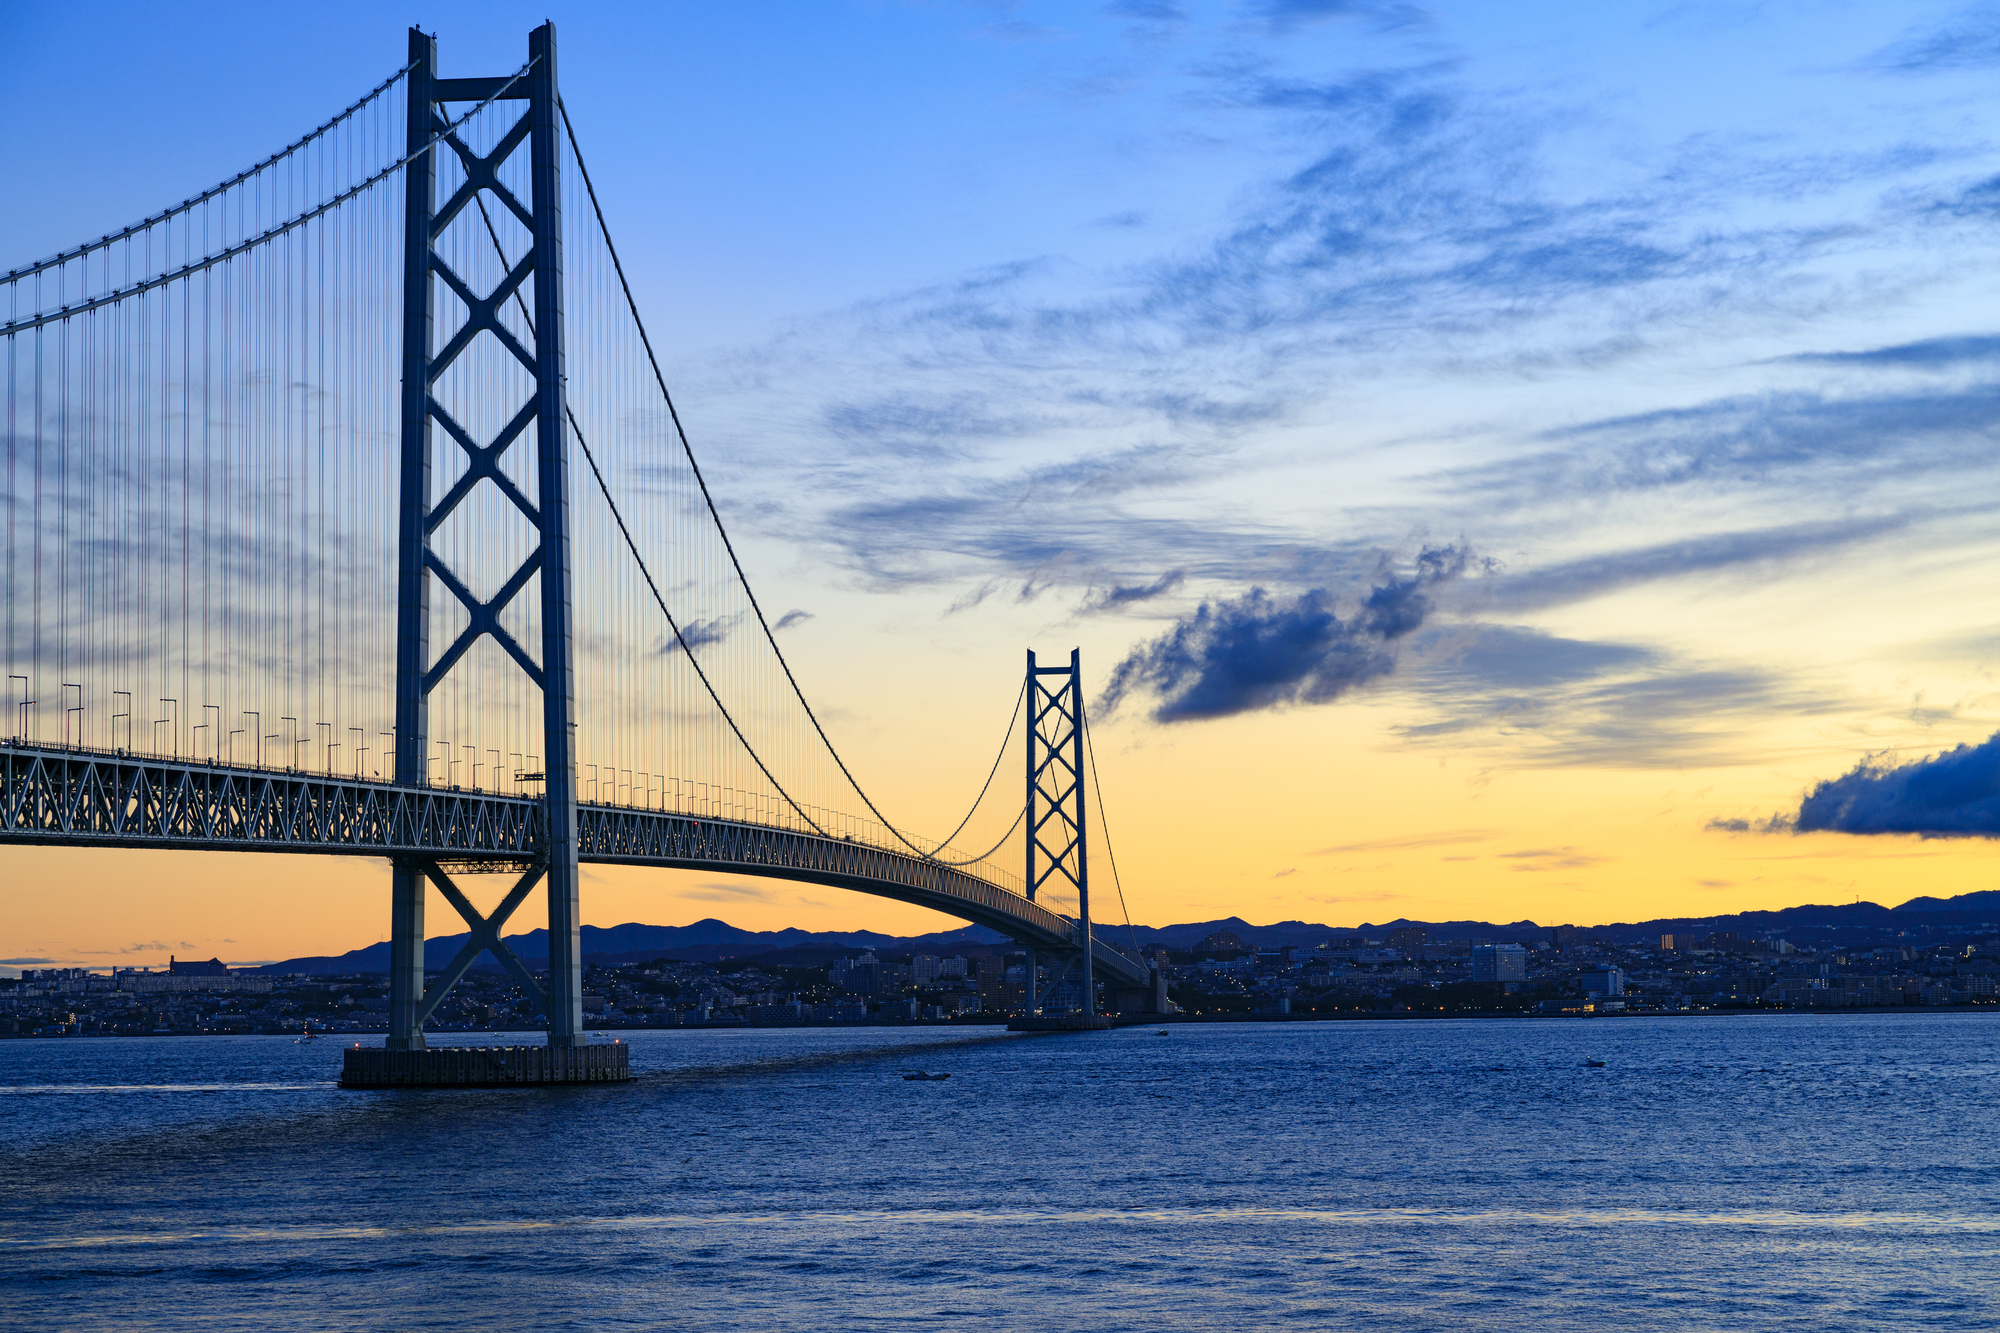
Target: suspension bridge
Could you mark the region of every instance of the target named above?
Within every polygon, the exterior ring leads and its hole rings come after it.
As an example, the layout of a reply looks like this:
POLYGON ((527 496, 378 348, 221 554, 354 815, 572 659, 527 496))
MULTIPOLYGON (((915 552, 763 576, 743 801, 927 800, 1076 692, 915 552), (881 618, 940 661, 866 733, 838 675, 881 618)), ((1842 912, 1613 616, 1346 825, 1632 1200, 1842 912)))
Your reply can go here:
POLYGON ((803 612, 770 616, 756 597, 675 406, 558 86, 556 32, 544 24, 518 69, 488 77, 443 77, 434 37, 412 29, 406 64, 328 121, 247 170, 135 224, 0 276, 5 385, 0 484, 10 736, 0 746, 0 843, 361 856, 391 861, 389 1051, 425 1050, 424 1020, 484 951, 545 1011, 551 1048, 583 1048, 580 863, 699 869, 830 885, 916 904, 1004 932, 1030 952, 1028 1012, 1093 1016, 1100 981, 1121 1008, 1158 1007, 1158 974, 1091 928, 1087 802, 1097 794, 1079 659, 1028 667, 991 772, 957 830, 930 839, 886 819, 833 743, 780 645, 803 612), (534 974, 504 944, 500 930, 537 886, 548 901, 549 968, 534 974), (432 886, 469 925, 471 941, 442 974, 424 973, 425 906, 432 886), (483 873, 512 879, 497 907, 481 913, 459 881, 483 873), (1023 803, 994 795, 1007 756, 1022 761, 1023 803))

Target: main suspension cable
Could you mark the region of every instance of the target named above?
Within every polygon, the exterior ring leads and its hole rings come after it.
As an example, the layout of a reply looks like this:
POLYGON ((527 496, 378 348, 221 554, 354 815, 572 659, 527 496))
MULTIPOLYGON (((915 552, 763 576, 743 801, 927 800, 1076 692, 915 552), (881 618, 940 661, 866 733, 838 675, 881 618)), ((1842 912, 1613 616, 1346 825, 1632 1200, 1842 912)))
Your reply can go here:
POLYGON ((1116 887, 1135 952, 1141 949, 1130 916, 1117 867, 1102 796, 1102 784, 1098 777, 1087 712, 1080 700, 1078 710, 1083 727, 1086 753, 1090 770, 1091 782, 1099 812, 1099 825, 1116 887))
MULTIPOLYGON (((1003 759, 1014 728, 1019 719, 1023 702, 1026 696, 1026 684, 1025 677, 1022 689, 1017 696, 1013 713, 1002 741, 993 766, 974 803, 961 823, 942 841, 941 846, 948 845, 967 825, 982 803, 1003 759)), ((983 856, 974 860, 984 860, 983 856)), ((1007 836, 1011 836, 1011 827, 1007 836)))
POLYGON ((1010 839, 1025 817, 1027 809, 1024 805, 1006 831, 996 843, 985 852, 969 859, 958 861, 945 860, 933 855, 924 858, 942 866, 959 867, 976 864, 989 858, 996 852, 1010 839))
MULTIPOLYGON (((813 830, 822 836, 831 836, 799 804, 776 778, 748 740, 710 681, 662 595, 637 547, 620 509, 612 495, 566 395, 564 399, 565 415, 611 513, 653 596, 675 637, 712 701, 748 755, 776 791, 813 830)), ((475 199, 495 251, 505 268, 507 257, 483 198, 476 194, 475 199)), ((514 299, 530 333, 540 337, 517 285, 514 299)))
MULTIPOLYGON (((746 752, 778 793, 814 831, 824 837, 830 835, 805 812, 778 781, 750 743, 722 701, 694 654, 659 590, 650 571, 641 559, 640 570, 655 600, 706 691, 746 752)), ((636 545, 589 447, 565 401, 565 406, 572 430, 627 545, 637 558, 636 545)))
POLYGON ((418 149, 312 209, 251 238, 172 271, 112 292, 21 320, 0 325, 0 336, 20 333, 91 311, 186 278, 287 234, 361 194, 431 150, 474 115, 505 94, 508 89, 526 75, 540 57, 535 56, 486 99, 447 126, 418 149))
POLYGON ((557 103, 587 194, 646 354, 694 477, 744 592, 793 692, 825 748, 849 784, 878 821, 899 841, 923 859, 934 859, 931 854, 911 841, 885 817, 854 777, 823 728, 800 687, 751 588, 694 455, 651 344, 578 144, 577 137, 560 97, 557 103))
POLYGON ((362 110, 407 75, 417 64, 413 61, 390 76, 353 104, 314 130, 260 162, 215 186, 120 231, 107 234, 70 250, 0 276, 0 281, 15 281, 76 260, 92 252, 159 225, 208 201, 314 142, 362 110))

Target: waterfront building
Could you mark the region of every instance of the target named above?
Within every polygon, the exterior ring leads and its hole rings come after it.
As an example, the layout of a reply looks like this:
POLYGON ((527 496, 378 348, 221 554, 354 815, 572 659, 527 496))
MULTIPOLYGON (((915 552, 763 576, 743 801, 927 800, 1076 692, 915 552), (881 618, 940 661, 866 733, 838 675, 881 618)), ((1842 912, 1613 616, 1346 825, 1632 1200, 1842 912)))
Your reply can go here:
POLYGON ((1491 985, 1519 984, 1526 981, 1528 950, 1517 944, 1478 945, 1472 949, 1472 980, 1476 983, 1491 985))
POLYGON ((1606 967, 1582 973, 1579 977, 1580 988, 1586 996, 1611 997, 1623 996, 1625 977, 1623 970, 1617 967, 1606 967))

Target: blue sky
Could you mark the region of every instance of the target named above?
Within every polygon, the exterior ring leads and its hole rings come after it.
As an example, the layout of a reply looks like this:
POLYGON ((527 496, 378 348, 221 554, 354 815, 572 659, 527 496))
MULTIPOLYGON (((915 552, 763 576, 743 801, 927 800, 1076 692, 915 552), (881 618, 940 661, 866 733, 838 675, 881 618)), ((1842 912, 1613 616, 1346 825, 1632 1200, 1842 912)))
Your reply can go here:
MULTIPOLYGON (((1105 717, 1125 761, 1134 841, 1176 828, 1221 768, 1270 854, 1256 890, 1221 887, 1227 856, 1155 859, 1156 919, 1207 910, 1332 919, 1395 910, 1609 919, 1718 901, 1705 883, 1766 906, 1854 888, 1893 897, 1858 841, 1794 877, 1741 869, 1761 835, 1735 832, 1873 753, 1918 754, 1986 737, 2000 717, 1988 670, 2000 638, 1989 582, 2000 339, 1993 316, 2000 194, 2000 4, 1119 3, 208 7, 6 5, 0 17, 10 134, 0 135, 0 235, 15 263, 123 223, 264 155, 397 67, 412 18, 438 31, 447 74, 511 70, 545 9, 560 25, 564 91, 693 430, 773 602, 813 612, 796 639, 817 691, 879 772, 899 772, 937 719, 982 719, 1012 692, 1021 643, 1083 645, 1101 685, 1123 662, 1129 687, 1105 717), (1486 875, 1396 857, 1309 880, 1317 850, 1372 844, 1353 821, 1420 840, 1445 827, 1566 854, 1487 858, 1486 875), (1412 592, 1421 606, 1391 632, 1367 628, 1368 599, 1412 592), (880 702, 878 663, 893 660, 910 708, 880 702), (1454 552, 1450 571, 1421 583, 1424 550, 1454 552), (1525 900, 1524 863, 1548 869, 1525 900)), ((948 788, 984 763, 969 733, 948 788)))

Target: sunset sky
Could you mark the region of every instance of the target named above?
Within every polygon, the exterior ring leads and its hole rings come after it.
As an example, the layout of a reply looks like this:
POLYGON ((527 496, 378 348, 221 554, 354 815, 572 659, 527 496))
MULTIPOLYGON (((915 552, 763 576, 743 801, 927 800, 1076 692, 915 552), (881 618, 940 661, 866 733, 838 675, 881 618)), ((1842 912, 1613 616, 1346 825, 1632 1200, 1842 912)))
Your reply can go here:
MULTIPOLYGON (((1345 0, 1076 4, 416 5, 0 6, 0 74, 10 85, 0 146, 0 269, 35 259, 185 198, 319 123, 402 64, 407 24, 437 29, 445 74, 509 72, 544 15, 559 25, 563 88, 694 440, 765 601, 811 612, 785 645, 841 747, 886 808, 917 830, 949 829, 991 764, 1027 649, 1084 652, 1112 840, 1135 921, 1627 920, 1997 888, 1991 841, 1792 830, 1803 796, 1825 779, 1986 740, 2000 725, 1995 436, 2000 412, 2000 6, 1905 3, 1400 4, 1345 0)), ((0 850, 0 962, 159 963, 171 952, 247 962, 350 949, 387 937, 388 868, 356 859, 0 850)), ((586 867, 585 921, 919 931, 953 923, 889 901, 780 883, 586 867)), ((461 929, 434 898, 431 933, 461 929)))

